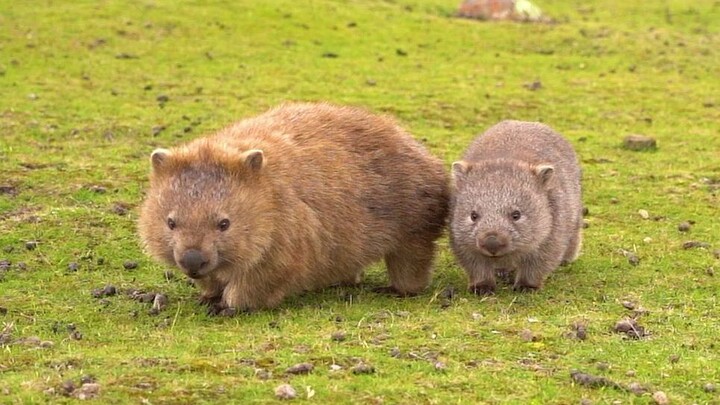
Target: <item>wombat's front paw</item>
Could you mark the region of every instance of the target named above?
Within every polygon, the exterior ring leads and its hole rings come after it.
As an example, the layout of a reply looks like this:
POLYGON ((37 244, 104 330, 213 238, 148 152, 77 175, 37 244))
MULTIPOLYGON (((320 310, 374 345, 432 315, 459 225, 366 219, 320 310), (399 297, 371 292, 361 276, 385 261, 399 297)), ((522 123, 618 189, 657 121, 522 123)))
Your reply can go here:
POLYGON ((198 299, 199 304, 211 307, 219 304, 222 297, 220 295, 214 296, 216 295, 201 295, 198 299))
POLYGON ((495 286, 493 285, 481 284, 475 284, 477 285, 472 285, 469 287, 469 291, 474 294, 482 296, 485 295, 493 295, 495 291, 495 286))
POLYGON ((540 289, 540 286, 535 286, 524 284, 516 284, 513 286, 513 290, 519 292, 534 292, 540 289))
POLYGON ((217 302, 208 305, 207 314, 211 316, 223 316, 230 317, 236 315, 238 311, 235 308, 229 307, 223 304, 218 300, 217 302))

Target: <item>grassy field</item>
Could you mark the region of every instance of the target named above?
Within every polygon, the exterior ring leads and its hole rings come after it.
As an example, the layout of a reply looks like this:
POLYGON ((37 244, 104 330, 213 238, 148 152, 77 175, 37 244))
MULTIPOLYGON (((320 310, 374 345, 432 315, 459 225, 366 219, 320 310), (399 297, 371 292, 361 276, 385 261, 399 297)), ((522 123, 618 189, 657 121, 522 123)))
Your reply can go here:
POLYGON ((715 0, 620 1, 536 0, 555 24, 471 21, 452 17, 460 0, 169 1, 0 1, 0 403, 64 403, 89 395, 104 403, 264 403, 276 401, 274 387, 287 382, 297 390, 297 401, 324 403, 653 403, 655 391, 664 391, 671 404, 720 403, 720 260, 720 3, 715 0), (387 282, 382 264, 371 268, 362 287, 329 289, 292 298, 277 309, 232 317, 209 317, 196 302, 197 293, 179 274, 150 260, 143 252, 136 234, 137 209, 147 185, 150 152, 156 147, 177 145, 286 100, 327 100, 392 114, 450 167, 477 133, 504 118, 544 121, 568 137, 580 155, 584 173, 584 203, 589 209, 583 254, 576 263, 555 272, 537 294, 517 294, 504 285, 495 296, 482 298, 467 293, 465 274, 456 264, 443 237, 432 287, 420 296, 400 300, 370 291, 387 282), (158 314, 150 313, 151 305, 128 297, 128 289, 167 294, 170 303, 158 314), (622 149, 622 139, 630 133, 656 137, 657 151, 635 152, 622 149), (617 321, 634 316, 647 334, 636 340, 612 330, 617 321), (618 384, 599 387, 570 377, 574 369, 618 384), (303 376, 285 371, 298 363, 311 363, 315 369, 303 376), (97 299, 92 290, 115 285, 119 294, 97 299), (372 367, 373 373, 355 373, 358 363, 372 367), (688 231, 677 230, 684 221, 692 223, 688 231))

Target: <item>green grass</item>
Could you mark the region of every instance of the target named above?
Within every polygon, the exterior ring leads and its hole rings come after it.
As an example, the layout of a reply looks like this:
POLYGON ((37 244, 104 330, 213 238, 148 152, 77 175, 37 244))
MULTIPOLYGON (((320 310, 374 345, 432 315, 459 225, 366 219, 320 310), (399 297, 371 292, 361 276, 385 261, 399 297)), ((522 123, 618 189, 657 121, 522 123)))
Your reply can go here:
POLYGON ((579 403, 584 397, 595 403, 650 403, 650 397, 608 388, 590 388, 573 383, 569 371, 577 369, 625 384, 635 382, 666 393, 673 403, 720 403, 720 393, 704 391, 705 383, 720 385, 720 306, 718 302, 720 262, 712 255, 720 246, 720 79, 720 5, 715 0, 645 2, 619 1, 536 0, 556 24, 488 23, 452 18, 457 1, 424 0, 312 1, 29 1, 0 0, 0 185, 16 187, 17 195, 0 194, 0 258, 13 262, 0 281, 0 319, 14 342, 0 346, 0 403, 73 402, 60 394, 62 382, 92 374, 100 385, 102 403, 265 403, 275 401, 274 388, 285 381, 297 388, 299 401, 326 403, 579 403), (433 284, 425 294, 405 300, 371 293, 371 288, 387 282, 382 265, 371 268, 363 287, 330 289, 289 299, 278 309, 228 318, 208 317, 195 302, 196 291, 179 278, 166 280, 164 267, 144 256, 136 235, 137 208, 147 184, 148 157, 153 147, 177 145, 286 100, 327 100, 393 114, 450 167, 477 133, 504 118, 542 120, 569 137, 584 163, 584 204, 589 208, 583 253, 577 262, 554 273, 542 291, 524 296, 502 288, 496 296, 481 299, 465 291, 466 280, 443 239, 433 284), (90 291, 106 284, 166 293, 171 303, 158 315, 122 294, 100 302, 90 291), (632 313, 620 304, 627 299, 650 311, 638 319, 651 336, 632 341, 610 331, 615 322, 632 313), (653 152, 631 152, 621 148, 622 137, 634 132, 654 136, 660 148, 653 152), (315 365, 309 376, 287 376, 284 369, 305 361, 315 365), (587 323, 587 341, 568 338, 575 322, 587 323), (374 366, 374 375, 355 375, 349 370, 361 361, 374 366), (45 348, 16 342, 31 335, 54 344, 45 348), (710 243, 711 248, 682 249, 687 239, 710 243), (452 285, 459 293, 443 305, 442 291, 452 285), (636 252, 640 265, 630 266, 622 250, 636 252), (72 340, 66 325, 73 323, 83 339, 72 340), (678 232, 678 223, 696 221, 689 233, 678 232), (543 87, 531 92, 523 84, 539 80, 543 87), (115 213, 118 202, 131 208, 125 216, 115 213), (125 260, 138 261, 138 269, 124 270, 125 260), (331 340, 335 331, 345 331, 346 341, 331 340), (255 369, 270 371, 270 379, 260 379, 255 369), (31 239, 39 242, 33 251, 24 247, 31 239), (642 220, 639 209, 648 210, 651 219, 642 220))

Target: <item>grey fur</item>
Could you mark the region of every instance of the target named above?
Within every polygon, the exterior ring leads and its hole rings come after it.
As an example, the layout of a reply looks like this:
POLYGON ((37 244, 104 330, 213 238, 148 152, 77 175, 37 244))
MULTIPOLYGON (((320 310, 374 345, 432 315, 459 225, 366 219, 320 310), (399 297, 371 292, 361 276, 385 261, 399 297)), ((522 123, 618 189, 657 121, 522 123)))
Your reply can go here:
POLYGON ((497 270, 513 271, 515 275, 514 289, 519 290, 531 290, 540 288, 545 277, 560 265, 575 260, 580 250, 582 222, 581 173, 574 150, 567 140, 544 124, 518 121, 503 121, 489 129, 471 143, 461 162, 453 163, 454 190, 451 203, 450 238, 452 248, 459 262, 469 275, 469 288, 476 293, 492 293, 496 287, 495 274, 497 270))

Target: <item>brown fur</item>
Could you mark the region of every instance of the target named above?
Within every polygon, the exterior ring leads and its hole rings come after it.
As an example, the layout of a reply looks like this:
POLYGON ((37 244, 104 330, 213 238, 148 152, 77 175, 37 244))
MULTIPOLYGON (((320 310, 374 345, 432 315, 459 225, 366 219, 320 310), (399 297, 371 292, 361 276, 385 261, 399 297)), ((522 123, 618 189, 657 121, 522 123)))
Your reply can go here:
POLYGON ((530 290, 540 288, 545 277, 561 264, 573 261, 579 253, 581 242, 582 215, 580 171, 574 149, 563 137, 544 124, 515 121, 504 121, 489 129, 472 143, 462 161, 453 164, 455 190, 451 204, 450 238, 453 250, 458 260, 468 273, 470 289, 477 293, 492 293, 496 287, 495 272, 500 270, 515 272, 515 289, 530 290))
POLYGON ((256 309, 276 306, 288 295, 337 284, 359 283, 364 267, 378 260, 385 258, 393 291, 404 295, 421 292, 429 283, 436 239, 441 235, 448 213, 449 187, 442 163, 391 120, 352 107, 339 107, 321 104, 284 104, 255 118, 244 120, 209 136, 171 150, 158 150, 153 153, 151 185, 142 209, 139 224, 140 235, 151 255, 181 269, 195 279, 202 292, 201 300, 217 308, 256 309), (229 226, 223 231, 222 220, 229 220, 229 226), (174 230, 169 229, 168 218, 173 220, 174 230))

